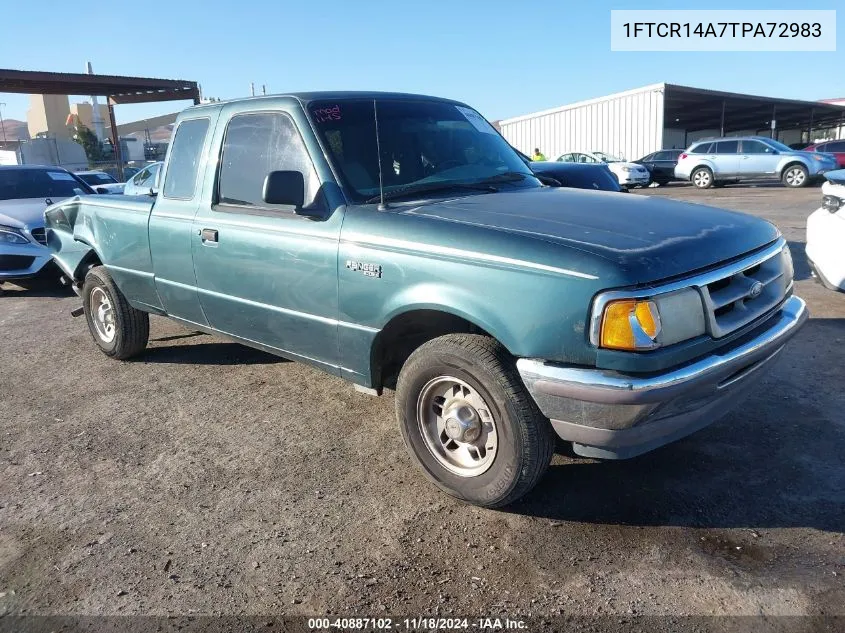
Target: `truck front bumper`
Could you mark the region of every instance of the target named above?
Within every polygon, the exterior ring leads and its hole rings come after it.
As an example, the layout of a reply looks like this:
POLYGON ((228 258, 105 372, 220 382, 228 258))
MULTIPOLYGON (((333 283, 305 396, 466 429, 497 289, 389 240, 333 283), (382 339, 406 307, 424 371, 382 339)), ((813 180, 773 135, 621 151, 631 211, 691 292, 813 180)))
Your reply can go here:
POLYGON ((806 302, 794 296, 788 299, 763 331, 729 349, 710 355, 680 368, 656 374, 632 375, 606 370, 564 366, 533 359, 519 359, 517 366, 524 383, 544 415, 549 418, 556 432, 562 439, 573 442, 574 451, 582 456, 609 459, 622 459, 637 456, 701 429, 725 414, 738 403, 738 399, 763 375, 762 369, 776 358, 785 344, 800 328, 808 317, 806 302))

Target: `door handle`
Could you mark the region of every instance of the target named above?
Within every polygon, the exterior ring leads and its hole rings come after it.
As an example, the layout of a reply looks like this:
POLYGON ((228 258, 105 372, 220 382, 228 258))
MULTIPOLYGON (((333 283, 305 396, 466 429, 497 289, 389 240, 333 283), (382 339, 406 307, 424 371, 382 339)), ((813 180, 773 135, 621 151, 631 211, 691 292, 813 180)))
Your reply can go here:
POLYGON ((211 242, 218 243, 218 230, 206 228, 201 230, 201 238, 203 242, 211 242))

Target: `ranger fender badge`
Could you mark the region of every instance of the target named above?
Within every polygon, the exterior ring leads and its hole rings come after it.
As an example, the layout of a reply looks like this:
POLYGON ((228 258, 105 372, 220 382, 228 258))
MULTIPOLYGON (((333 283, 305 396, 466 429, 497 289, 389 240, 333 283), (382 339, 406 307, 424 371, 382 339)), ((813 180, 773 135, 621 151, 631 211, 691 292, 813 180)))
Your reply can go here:
POLYGON ((381 278, 382 274, 382 269, 381 265, 356 261, 352 260, 346 260, 346 268, 356 272, 360 272, 369 277, 381 278))

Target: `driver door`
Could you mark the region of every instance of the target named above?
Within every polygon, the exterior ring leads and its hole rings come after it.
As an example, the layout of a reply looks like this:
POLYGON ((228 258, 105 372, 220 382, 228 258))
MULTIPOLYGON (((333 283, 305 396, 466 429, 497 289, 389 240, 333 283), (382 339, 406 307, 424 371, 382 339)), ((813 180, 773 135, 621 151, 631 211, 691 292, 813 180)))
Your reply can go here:
MULTIPOLYGON (((337 254, 343 211, 304 216, 291 206, 265 203, 263 197, 265 178, 272 171, 298 171, 305 177, 305 208, 325 207, 318 177, 293 118, 285 111, 231 112, 227 125, 218 127, 214 148, 222 145, 217 176, 210 196, 205 196, 193 224, 193 258, 200 302, 209 324, 218 331, 272 348, 316 365, 332 373, 338 373, 338 291, 337 254)), ((224 108, 220 118, 225 121, 227 112, 224 108)))

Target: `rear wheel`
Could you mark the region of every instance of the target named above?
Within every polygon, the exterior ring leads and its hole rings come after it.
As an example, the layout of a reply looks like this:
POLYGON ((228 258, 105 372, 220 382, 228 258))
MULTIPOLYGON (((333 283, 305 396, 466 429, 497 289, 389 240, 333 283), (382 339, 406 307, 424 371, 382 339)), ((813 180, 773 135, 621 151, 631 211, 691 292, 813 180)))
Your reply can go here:
POLYGON ((146 348, 149 335, 149 314, 132 307, 116 285, 105 267, 98 266, 91 269, 86 275, 82 293, 85 316, 94 341, 107 356, 118 359, 127 359, 138 354, 146 348))
POLYGON ((706 167, 701 167, 696 169, 695 169, 691 175, 691 181, 696 188, 703 189, 707 189, 713 186, 714 180, 712 171, 706 167))
POLYGON ((549 465, 555 447, 555 435, 548 420, 542 416, 518 375, 513 357, 497 342, 489 337, 469 334, 450 334, 429 341, 413 352, 401 369, 396 390, 396 415, 405 441, 414 459, 429 479, 448 494, 477 505, 488 507, 500 507, 514 502, 535 486, 549 465))
POLYGON ((793 188, 799 188, 807 185, 809 181, 808 172, 807 168, 799 164, 788 165, 782 175, 782 181, 785 186, 793 188))

